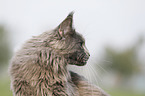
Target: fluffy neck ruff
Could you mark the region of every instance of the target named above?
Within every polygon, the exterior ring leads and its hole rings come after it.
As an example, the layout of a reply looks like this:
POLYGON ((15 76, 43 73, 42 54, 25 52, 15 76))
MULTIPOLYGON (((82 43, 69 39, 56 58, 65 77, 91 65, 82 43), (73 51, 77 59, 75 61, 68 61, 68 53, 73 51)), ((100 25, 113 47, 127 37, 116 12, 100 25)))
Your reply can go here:
MULTIPOLYGON (((67 82, 68 78, 70 77, 69 74, 69 73, 66 66, 67 65, 67 61, 66 63, 65 58, 60 56, 56 54, 52 51, 45 49, 40 51, 37 63, 37 65, 38 63, 40 67, 41 65, 42 71, 40 72, 44 72, 44 74, 42 75, 47 74, 46 75, 45 79, 47 76, 47 78, 51 84, 53 84, 57 82, 67 82)), ((41 76, 40 77, 41 79, 41 76)))

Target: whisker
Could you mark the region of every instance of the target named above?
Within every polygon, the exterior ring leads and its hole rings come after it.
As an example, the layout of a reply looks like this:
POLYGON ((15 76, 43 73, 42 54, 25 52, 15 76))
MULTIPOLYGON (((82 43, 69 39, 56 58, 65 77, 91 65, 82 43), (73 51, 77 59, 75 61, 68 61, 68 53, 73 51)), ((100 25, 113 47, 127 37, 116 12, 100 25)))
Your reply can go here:
MULTIPOLYGON (((92 63, 98 67, 97 69, 101 71, 105 72, 105 74, 106 74, 110 73, 106 70, 105 71, 105 66, 106 65, 102 64, 102 65, 100 65, 100 61, 99 60, 98 64, 91 58, 90 58, 92 63), (103 66, 104 65, 104 66, 104 67, 101 66, 103 66)), ((109 62, 111 61, 104 60, 102 61, 109 62)), ((108 67, 107 66, 107 68, 108 68, 108 67)), ((110 68, 111 70, 111 67, 110 68)))
POLYGON ((97 83, 98 87, 100 84, 98 83, 103 81, 102 80, 98 73, 97 72, 94 68, 94 66, 93 68, 91 64, 90 66, 89 66, 91 70, 90 70, 93 76, 93 79, 96 80, 92 82, 97 83))

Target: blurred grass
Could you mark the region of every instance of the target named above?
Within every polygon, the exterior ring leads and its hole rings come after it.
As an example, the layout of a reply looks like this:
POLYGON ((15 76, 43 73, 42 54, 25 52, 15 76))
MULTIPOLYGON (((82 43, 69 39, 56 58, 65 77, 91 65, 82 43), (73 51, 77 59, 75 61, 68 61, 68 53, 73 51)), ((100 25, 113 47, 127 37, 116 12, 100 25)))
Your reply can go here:
POLYGON ((10 89, 10 82, 9 78, 1 80, 0 81, 0 96, 13 96, 12 93, 12 91, 10 89))
POLYGON ((113 90, 109 92, 108 93, 112 96, 145 96, 145 92, 144 94, 142 93, 140 93, 132 91, 126 90, 127 91, 121 90, 113 90))

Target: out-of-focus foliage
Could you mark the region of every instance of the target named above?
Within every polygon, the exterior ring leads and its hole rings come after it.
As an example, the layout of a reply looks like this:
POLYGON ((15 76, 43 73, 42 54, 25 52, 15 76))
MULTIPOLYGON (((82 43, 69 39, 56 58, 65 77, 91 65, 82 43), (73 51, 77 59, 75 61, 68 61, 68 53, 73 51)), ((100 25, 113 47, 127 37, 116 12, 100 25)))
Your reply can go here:
POLYGON ((7 66, 8 68, 8 63, 10 58, 11 50, 10 52, 11 47, 10 49, 10 43, 12 42, 8 41, 11 39, 9 39, 9 35, 4 26, 2 25, 0 25, 0 96, 12 96, 12 92, 10 90, 10 79, 8 77, 8 72, 7 74, 8 69, 7 66))
MULTIPOLYGON (((123 51, 119 52, 110 47, 106 47, 105 52, 106 50, 105 59, 106 60, 107 60, 112 63, 108 64, 105 64, 110 66, 107 66, 112 68, 110 69, 120 75, 127 77, 129 77, 139 72, 141 68, 139 67, 141 67, 140 63, 138 59, 138 51, 140 46, 142 45, 143 41, 143 37, 140 37, 136 43, 137 44, 135 44, 131 47, 123 51)), ((107 67, 106 69, 108 69, 107 67)))
POLYGON ((135 52, 134 48, 126 50, 122 52, 117 52, 112 49, 113 48, 108 47, 107 49, 106 47, 106 57, 104 57, 112 63, 108 64, 111 68, 111 70, 117 72, 117 73, 122 75, 125 76, 130 76, 137 72, 138 72, 139 68, 139 64, 138 64, 136 56, 136 52, 135 52))
MULTIPOLYGON (((132 78, 140 75, 138 74, 143 74, 140 72, 144 72, 142 70, 142 66, 143 66, 140 61, 139 58, 139 49, 140 51, 142 44, 143 46, 144 40, 142 36, 135 42, 134 41, 134 45, 129 47, 129 48, 123 50, 119 50, 115 49, 114 48, 109 46, 105 47, 105 53, 103 59, 108 61, 110 62, 103 62, 104 66, 107 71, 112 78, 110 79, 114 82, 110 83, 112 88, 114 89, 118 89, 133 90, 136 88, 134 83, 133 82, 132 78), (130 86, 134 86, 135 87, 130 87, 130 86)), ((130 96, 132 95, 128 95, 126 96, 130 96)), ((124 96, 123 94, 122 96, 124 96)), ((134 96, 133 94, 132 96, 134 96)))
POLYGON ((4 27, 1 25, 0 26, 0 68, 1 68, 9 63, 8 62, 8 61, 10 57, 10 52, 11 54, 10 50, 9 45, 10 42, 8 40, 8 34, 4 27))

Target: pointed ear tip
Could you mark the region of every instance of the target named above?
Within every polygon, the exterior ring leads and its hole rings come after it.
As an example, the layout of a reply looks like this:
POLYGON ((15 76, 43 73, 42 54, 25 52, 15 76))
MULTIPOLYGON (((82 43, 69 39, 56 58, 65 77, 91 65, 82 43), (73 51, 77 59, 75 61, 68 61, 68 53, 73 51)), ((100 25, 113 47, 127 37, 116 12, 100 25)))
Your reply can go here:
POLYGON ((75 11, 71 11, 68 16, 73 16, 74 12, 75 11))

